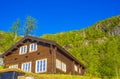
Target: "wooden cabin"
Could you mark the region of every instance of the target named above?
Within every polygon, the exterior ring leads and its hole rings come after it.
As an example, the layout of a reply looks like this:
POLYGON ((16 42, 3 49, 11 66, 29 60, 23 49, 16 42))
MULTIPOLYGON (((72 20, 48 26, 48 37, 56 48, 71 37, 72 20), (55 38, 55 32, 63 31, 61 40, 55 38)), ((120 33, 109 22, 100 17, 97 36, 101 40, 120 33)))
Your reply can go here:
MULTIPOLYGON (((26 36, 18 42, 4 53, 2 56, 4 58, 5 68, 19 68, 24 71, 29 72, 37 73, 52 74, 66 74, 79 75, 83 75, 85 71, 85 66, 73 56, 63 48, 54 41, 44 39, 31 36, 26 36)), ((9 44, 9 41, 8 42, 9 44)))

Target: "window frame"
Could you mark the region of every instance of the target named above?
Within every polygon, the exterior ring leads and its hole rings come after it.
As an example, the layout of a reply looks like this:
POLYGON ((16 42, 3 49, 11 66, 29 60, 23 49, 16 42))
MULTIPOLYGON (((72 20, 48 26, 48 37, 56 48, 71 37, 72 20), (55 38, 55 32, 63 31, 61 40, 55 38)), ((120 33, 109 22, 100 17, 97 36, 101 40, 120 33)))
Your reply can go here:
MULTIPOLYGON (((43 59, 36 60, 35 67, 35 73, 42 73, 47 72, 47 58, 43 59), (42 70, 43 71, 37 70, 40 69, 40 67, 40 66, 39 66, 39 69, 38 66, 38 62, 41 63, 42 62, 42 66, 41 68, 42 70), (43 67, 43 62, 45 59, 45 64, 44 62, 45 66, 46 67, 43 67), (43 68, 45 68, 45 70, 43 70, 43 68)), ((41 64, 40 64, 39 65, 40 65, 41 64)))
POLYGON ((67 70, 66 64, 63 62, 61 64, 62 67, 61 68, 62 71, 66 72, 67 70))
POLYGON ((82 68, 80 66, 79 71, 80 75, 82 71, 81 72, 82 68))
POLYGON ((13 64, 15 65, 10 65, 9 68, 18 68, 18 64, 13 64))
POLYGON ((62 62, 58 59, 56 59, 56 68, 60 69, 61 71, 62 67, 62 62))
POLYGON ((77 73, 78 72, 78 68, 77 65, 74 65, 74 69, 77 73))
POLYGON ((56 59, 56 68, 64 72, 67 72, 67 67, 66 63, 63 62, 58 59, 56 59))
POLYGON ((19 55, 26 54, 27 53, 27 49, 27 45, 26 45, 22 46, 21 46, 19 50, 19 55), (24 48, 25 47, 26 47, 26 49, 24 48))
POLYGON ((21 70, 28 72, 31 72, 32 66, 32 62, 31 62, 25 62, 21 64, 21 70), (29 70, 27 66, 27 69, 25 69, 23 67, 24 63, 25 65, 24 67, 26 68, 26 63, 27 64, 29 64, 30 63, 29 70))
POLYGON ((29 52, 34 52, 34 51, 37 51, 38 48, 37 48, 37 43, 32 43, 29 45, 29 52), (32 48, 32 45, 33 45, 33 48, 32 48), (35 46, 35 47, 34 47, 35 46), (35 48, 36 48, 36 49, 35 48), (35 49, 35 50, 34 49, 35 49))

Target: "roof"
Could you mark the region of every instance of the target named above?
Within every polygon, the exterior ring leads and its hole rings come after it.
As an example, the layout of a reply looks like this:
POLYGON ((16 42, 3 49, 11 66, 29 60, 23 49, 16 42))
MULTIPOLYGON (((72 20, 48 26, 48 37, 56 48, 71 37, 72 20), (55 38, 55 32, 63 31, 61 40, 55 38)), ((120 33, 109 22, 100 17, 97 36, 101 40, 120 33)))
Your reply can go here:
POLYGON ((50 40, 48 40, 41 38, 30 36, 26 36, 23 38, 14 45, 3 54, 2 57, 3 57, 10 53, 10 51, 11 51, 15 48, 21 43, 25 41, 26 39, 30 39, 35 40, 46 43, 52 45, 56 46, 57 48, 58 49, 62 51, 63 51, 64 55, 65 54, 72 59, 83 66, 84 68, 85 66, 83 64, 72 55, 62 47, 54 41, 50 40))

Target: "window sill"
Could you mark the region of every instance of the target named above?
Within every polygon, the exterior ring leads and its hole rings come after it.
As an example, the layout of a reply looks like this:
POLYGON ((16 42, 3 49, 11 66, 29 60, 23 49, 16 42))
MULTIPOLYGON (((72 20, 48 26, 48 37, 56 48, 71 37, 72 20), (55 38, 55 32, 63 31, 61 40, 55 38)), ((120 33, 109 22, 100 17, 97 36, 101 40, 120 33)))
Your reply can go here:
POLYGON ((19 55, 23 55, 27 53, 26 51, 25 53, 21 54, 19 52, 19 55))
POLYGON ((35 51, 29 51, 29 53, 36 52, 38 50, 33 50, 35 51))
POLYGON ((48 71, 44 71, 42 72, 34 72, 37 73, 46 73, 48 71))

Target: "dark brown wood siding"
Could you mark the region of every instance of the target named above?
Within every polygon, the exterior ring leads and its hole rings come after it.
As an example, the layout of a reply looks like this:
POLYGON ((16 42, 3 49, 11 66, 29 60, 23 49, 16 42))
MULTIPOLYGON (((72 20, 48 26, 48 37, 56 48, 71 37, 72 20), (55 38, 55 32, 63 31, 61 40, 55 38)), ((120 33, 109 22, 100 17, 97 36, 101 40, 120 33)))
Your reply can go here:
POLYGON ((19 50, 21 48, 17 48, 19 49, 17 50, 13 52, 7 56, 4 57, 5 61, 5 68, 7 68, 11 65, 18 64, 18 66, 21 70, 21 67, 22 63, 28 62, 32 62, 32 66, 31 69, 32 67, 32 72, 35 72, 35 66, 36 60, 39 60, 47 58, 47 72, 45 73, 52 73, 52 69, 51 56, 50 49, 49 45, 41 43, 37 43, 38 49, 38 50, 33 52, 29 52, 29 44, 30 44, 32 43, 28 41, 27 43, 23 43, 25 44, 22 46, 27 45, 27 49, 28 49, 27 53, 22 55, 19 54, 19 50))
POLYGON ((57 43, 42 39, 38 40, 40 39, 32 37, 27 36, 29 37, 25 37, 15 45, 8 50, 3 56, 4 56, 5 66, 5 68, 7 68, 12 65, 18 64, 18 68, 20 68, 21 70, 22 63, 31 62, 31 69, 32 67, 31 72, 35 73, 35 70, 36 60, 47 59, 47 71, 43 73, 56 74, 54 73, 65 74, 81 75, 83 75, 85 71, 85 69, 84 65, 80 64, 80 62, 70 54, 57 44, 57 43), (56 59, 57 59, 64 63, 65 65, 66 63, 66 72, 65 72, 61 70, 56 68, 56 59), (37 43, 37 51, 31 52, 29 52, 29 48, 31 43, 37 43), (27 45, 27 53, 20 55, 19 52, 21 46, 24 46, 27 45), (78 69, 79 70, 80 67, 81 69, 81 73, 78 72, 80 71, 76 71, 75 72, 74 65, 76 65, 78 69))
POLYGON ((56 69, 56 73, 69 74, 78 75, 82 75, 84 73, 82 71, 84 70, 82 70, 80 74, 78 70, 77 73, 74 69, 74 65, 77 65, 78 69, 81 67, 81 64, 79 64, 70 58, 68 57, 64 54, 63 53, 62 51, 58 49, 56 55, 56 59, 60 60, 60 61, 65 63, 66 65, 66 72, 64 72, 61 70, 57 68, 56 69))

